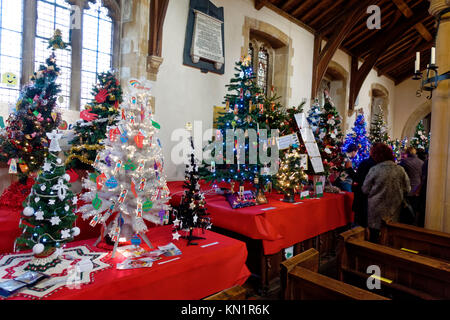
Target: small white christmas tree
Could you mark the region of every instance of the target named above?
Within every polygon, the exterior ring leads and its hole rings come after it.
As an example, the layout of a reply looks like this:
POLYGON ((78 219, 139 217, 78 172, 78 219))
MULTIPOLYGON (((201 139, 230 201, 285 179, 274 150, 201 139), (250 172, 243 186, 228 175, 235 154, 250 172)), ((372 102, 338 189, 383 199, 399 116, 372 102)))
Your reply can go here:
POLYGON ((159 139, 155 135, 160 126, 153 119, 150 103, 151 94, 140 92, 134 95, 127 96, 121 106, 122 110, 118 124, 108 128, 108 138, 104 140, 105 149, 99 153, 93 165, 97 172, 84 180, 83 185, 88 191, 82 197, 88 204, 80 208, 84 219, 91 219, 91 226, 101 223, 113 242, 115 243, 113 257, 120 237, 127 230, 140 235, 148 245, 153 248, 144 233, 148 230, 144 219, 158 225, 168 223, 170 207, 167 203, 169 199, 169 191, 163 171, 164 163, 159 139))

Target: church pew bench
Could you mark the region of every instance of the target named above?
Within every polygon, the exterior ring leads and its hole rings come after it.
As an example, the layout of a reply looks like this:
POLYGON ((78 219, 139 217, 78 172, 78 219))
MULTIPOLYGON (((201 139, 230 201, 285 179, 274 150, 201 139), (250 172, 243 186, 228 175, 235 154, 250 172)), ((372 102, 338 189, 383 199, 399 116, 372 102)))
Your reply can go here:
POLYGON ((281 270, 280 274, 281 286, 281 298, 288 300, 383 300, 389 300, 386 298, 325 276, 318 273, 319 265, 319 252, 312 248, 291 258, 281 263, 281 270))
POLYGON ((424 299, 429 300, 450 299, 450 264, 440 260, 422 256, 377 244, 369 242, 364 240, 364 229, 359 227, 340 234, 338 253, 338 272, 340 280, 367 289, 367 279, 372 276, 372 272, 367 272, 369 266, 376 266, 380 268, 380 279, 381 288, 378 293, 396 299, 424 299))
POLYGON ((446 233, 399 223, 391 222, 383 223, 381 230, 380 243, 386 246, 425 256, 441 259, 446 261, 450 261, 450 234, 446 233))
POLYGON ((203 299, 204 300, 246 300, 246 289, 240 286, 234 286, 234 287, 227 289, 210 296, 203 299))

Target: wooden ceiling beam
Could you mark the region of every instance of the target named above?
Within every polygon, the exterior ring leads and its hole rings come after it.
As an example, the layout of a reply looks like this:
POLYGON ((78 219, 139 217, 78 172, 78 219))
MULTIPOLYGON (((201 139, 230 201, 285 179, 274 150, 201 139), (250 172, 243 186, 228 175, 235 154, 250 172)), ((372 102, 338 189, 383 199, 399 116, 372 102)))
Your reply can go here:
POLYGON ((333 10, 345 0, 336 0, 331 6, 326 9, 309 23, 312 27, 313 26, 318 22, 329 14, 333 10))
POLYGON ((290 12, 291 15, 295 17, 299 18, 298 15, 300 13, 306 8, 310 6, 308 5, 311 5, 311 2, 308 0, 303 0, 303 3, 296 8, 293 12, 290 12))
POLYGON ((354 10, 354 5, 359 5, 353 0, 345 0, 351 2, 347 3, 346 4, 344 10, 342 10, 337 14, 332 17, 326 21, 325 20, 324 24, 316 31, 323 36, 327 35, 328 34, 333 31, 336 27, 336 22, 340 20, 343 16, 348 16, 350 12, 354 10))
MULTIPOLYGON (((419 45, 414 44, 406 53, 402 55, 403 57, 404 58, 397 59, 390 64, 378 70, 378 76, 384 75, 391 72, 391 71, 396 69, 401 66, 405 65, 407 62, 412 61, 415 59, 415 52, 421 52, 427 50, 431 48, 433 44, 428 42, 426 42, 419 45)), ((413 70, 413 65, 411 62, 411 70, 413 70)))
MULTIPOLYGON (((413 14, 413 12, 410 7, 406 4, 404 0, 392 0, 393 2, 402 13, 405 17, 410 18, 413 14)), ((431 41, 433 38, 427 29, 423 24, 424 23, 420 22, 414 26, 417 31, 426 41, 431 41)))
POLYGON ((255 4, 254 5, 256 10, 259 10, 263 8, 269 1, 267 0, 255 0, 255 4))
POLYGON ((313 16, 321 10, 324 11, 322 10, 330 4, 330 2, 328 1, 324 1, 322 0, 321 3, 310 9, 306 14, 301 17, 301 20, 307 23, 308 19, 313 16))
POLYGON ((355 25, 366 13, 366 7, 374 0, 360 0, 357 6, 354 7, 339 19, 335 25, 335 30, 323 49, 321 49, 322 36, 316 33, 314 45, 313 70, 312 87, 311 98, 315 100, 320 83, 333 56, 342 43, 345 38, 355 25))
POLYGON ((297 0, 288 0, 286 3, 281 6, 281 9, 285 11, 289 11, 295 3, 296 4, 297 4, 301 1, 297 0))
POLYGON ((428 11, 423 8, 429 4, 425 3, 415 12, 411 18, 402 17, 395 26, 393 26, 381 35, 374 37, 373 42, 375 45, 371 53, 359 69, 352 72, 351 77, 349 103, 349 110, 353 110, 355 101, 363 83, 367 76, 378 60, 381 54, 393 44, 400 37, 417 23, 429 15, 428 11))

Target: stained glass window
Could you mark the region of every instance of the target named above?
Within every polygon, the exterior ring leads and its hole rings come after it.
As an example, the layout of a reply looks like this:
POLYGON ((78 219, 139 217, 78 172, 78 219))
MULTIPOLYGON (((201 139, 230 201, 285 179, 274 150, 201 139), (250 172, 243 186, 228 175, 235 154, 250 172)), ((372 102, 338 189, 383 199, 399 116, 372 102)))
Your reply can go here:
MULTIPOLYGON (((69 42, 71 6, 64 0, 37 0, 37 15, 35 49, 35 70, 39 69, 40 64, 45 63, 46 57, 47 59, 52 49, 47 49, 48 44, 48 40, 53 34, 55 29, 59 29, 62 33, 63 41, 69 42)), ((56 50, 55 52, 58 65, 62 71, 56 82, 61 85, 61 95, 64 99, 63 103, 58 102, 61 108, 69 108, 71 69, 71 51, 65 50, 56 50)))
POLYGON ((258 53, 257 75, 257 83, 259 87, 263 90, 264 94, 267 94, 268 84, 269 55, 267 50, 263 47, 261 47, 258 53))
POLYGON ((22 36, 23 32, 22 19, 21 19, 23 12, 23 1, 0 0, 0 71, 1 75, 0 90, 0 102, 5 103, 15 103, 19 95, 19 89, 21 72, 22 56, 22 36))
POLYGON ((96 82, 96 74, 111 69, 112 63, 112 52, 113 48, 112 44, 113 26, 112 20, 108 15, 108 10, 101 5, 101 1, 97 0, 95 4, 90 3, 90 8, 83 11, 83 42, 82 57, 81 109, 92 99, 91 93, 92 87, 96 82))

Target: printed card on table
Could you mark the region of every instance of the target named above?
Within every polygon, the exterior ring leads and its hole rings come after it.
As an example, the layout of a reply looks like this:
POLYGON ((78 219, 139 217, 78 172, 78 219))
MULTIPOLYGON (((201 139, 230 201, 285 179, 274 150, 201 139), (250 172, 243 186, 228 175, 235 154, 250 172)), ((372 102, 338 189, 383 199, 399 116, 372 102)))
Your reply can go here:
POLYGON ((309 127, 309 124, 306 117, 305 113, 298 113, 300 114, 295 114, 294 116, 297 123, 298 128, 301 129, 307 127, 309 127))
POLYGON ((324 172, 324 169, 321 157, 320 156, 318 157, 314 157, 310 158, 311 162, 312 165, 315 172, 315 173, 319 173, 324 172))
POLYGON ((316 157, 320 157, 320 153, 317 145, 314 141, 314 143, 305 143, 305 146, 307 150, 308 154, 311 158, 316 157))

